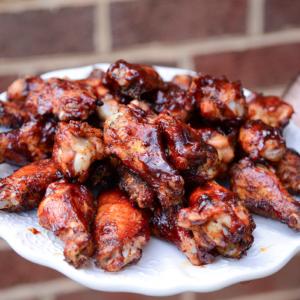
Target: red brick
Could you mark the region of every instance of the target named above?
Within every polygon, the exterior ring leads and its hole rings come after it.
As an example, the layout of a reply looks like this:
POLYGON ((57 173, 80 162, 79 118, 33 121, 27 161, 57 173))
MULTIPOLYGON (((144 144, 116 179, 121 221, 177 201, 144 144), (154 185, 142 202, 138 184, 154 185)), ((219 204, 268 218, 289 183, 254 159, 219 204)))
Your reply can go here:
POLYGON ((300 43, 292 44, 268 47, 256 49, 251 49, 239 52, 232 52, 218 53, 206 55, 196 56, 194 60, 197 71, 207 73, 216 76, 225 75, 232 80, 240 79, 244 87, 251 89, 259 87, 264 87, 281 84, 286 84, 300 71, 300 62, 299 58, 300 48, 300 43))
POLYGON ((0 75, 0 93, 1 93, 7 90, 7 88, 12 82, 18 78, 18 76, 16 75, 0 75))
POLYGON ((57 296, 56 300, 97 300, 101 299, 110 300, 120 300, 118 299, 127 300, 179 300, 181 296, 177 295, 166 297, 153 297, 130 293, 116 293, 102 292, 91 290, 87 290, 89 291, 85 291, 67 294, 57 296))
POLYGON ((300 8, 300 0, 284 0, 286 1, 278 0, 266 0, 265 7, 265 31, 273 31, 285 29, 295 27, 300 27, 300 14, 299 16, 300 8))
POLYGON ((89 52, 93 51, 93 12, 94 8, 90 5, 85 7, 68 7, 50 10, 38 10, 15 13, 4 13, 0 14, 0 57, 25 57, 37 55, 64 53, 70 53, 89 52))
POLYGON ((64 277, 61 273, 46 267, 41 266, 30 262, 26 260, 11 250, 0 251, 0 289, 10 287, 19 284, 33 283, 37 283, 64 277))
POLYGON ((241 0, 229 0, 225 1, 213 0, 145 0, 141 1, 115 2, 111 4, 111 23, 113 39, 113 45, 115 48, 119 47, 158 41, 163 42, 175 42, 199 38, 222 35, 223 34, 235 34, 245 32, 246 25, 245 25, 247 5, 247 1, 241 0))

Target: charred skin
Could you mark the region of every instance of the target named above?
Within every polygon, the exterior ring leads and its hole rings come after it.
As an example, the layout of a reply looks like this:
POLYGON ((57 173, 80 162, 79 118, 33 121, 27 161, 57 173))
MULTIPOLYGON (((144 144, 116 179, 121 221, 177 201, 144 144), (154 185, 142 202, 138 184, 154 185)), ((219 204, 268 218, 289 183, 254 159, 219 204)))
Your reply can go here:
POLYGON ((100 194, 98 198, 98 208, 93 230, 93 238, 95 249, 94 257, 96 260, 95 265, 107 271, 116 272, 118 271, 129 263, 136 264, 140 259, 142 255, 142 245, 147 243, 150 237, 149 222, 150 214, 146 211, 133 207, 125 193, 116 188, 112 190, 106 191, 100 194))
POLYGON ((41 226, 51 231, 65 243, 64 255, 67 262, 77 268, 83 265, 93 254, 93 246, 90 228, 96 211, 96 205, 91 191, 86 187, 82 185, 69 183, 66 179, 61 180, 61 181, 50 184, 46 191, 45 196, 39 206, 37 214, 41 226))

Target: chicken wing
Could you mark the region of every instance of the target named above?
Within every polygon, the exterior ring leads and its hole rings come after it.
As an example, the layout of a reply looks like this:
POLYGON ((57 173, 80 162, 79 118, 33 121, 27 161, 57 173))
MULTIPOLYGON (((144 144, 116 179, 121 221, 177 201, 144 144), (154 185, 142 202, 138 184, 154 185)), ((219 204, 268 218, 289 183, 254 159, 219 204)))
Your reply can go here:
POLYGON ((7 97, 8 101, 11 101, 17 103, 24 104, 26 98, 31 91, 34 91, 39 88, 39 87, 43 82, 43 81, 39 76, 25 75, 24 76, 16 80, 8 87, 7 92, 7 97))
POLYGON ((226 125, 235 126, 239 125, 245 121, 248 115, 247 106, 242 87, 239 81, 230 81, 225 77, 217 78, 207 75, 200 74, 194 78, 190 88, 190 93, 195 93, 197 101, 200 103, 200 111, 202 116, 209 121, 214 122, 226 122, 226 125))
POLYGON ((0 163, 9 163, 14 165, 23 166, 30 163, 52 157, 52 152, 54 141, 54 137, 57 125, 57 122, 47 121, 33 121, 26 123, 18 129, 12 131, 0 133, 0 163))
POLYGON ((285 152, 283 159, 279 161, 276 167, 276 174, 290 194, 300 195, 300 155, 295 150, 287 148, 285 152))
POLYGON ((102 130, 91 127, 88 123, 82 123, 78 121, 72 121, 68 124, 60 121, 54 140, 53 159, 58 169, 68 178, 75 178, 80 182, 84 182, 89 176, 90 166, 94 161, 103 159, 107 156, 104 152, 104 147, 102 130))
POLYGON ((39 86, 37 90, 30 92, 25 102, 25 106, 43 116, 50 117, 55 117, 61 121, 80 120, 84 120, 88 118, 88 116, 92 114, 96 106, 97 99, 93 92, 80 83, 56 78, 51 78, 39 86))
POLYGON ((119 169, 120 177, 119 188, 127 193, 132 204, 137 203, 140 208, 148 208, 152 210, 154 209, 155 201, 155 193, 147 183, 141 178, 139 176, 122 165, 119 169))
POLYGON ((130 64, 123 60, 119 60, 110 66, 107 72, 108 78, 114 90, 125 96, 129 96, 133 98, 140 99, 141 95, 149 92, 156 89, 160 89, 164 87, 164 83, 158 73, 151 67, 145 65, 137 64, 130 64))
POLYGON ((288 124, 291 117, 294 112, 292 106, 287 103, 281 99, 275 96, 265 96, 255 93, 253 93, 247 98, 248 104, 249 120, 262 120, 264 123, 277 128, 277 129, 281 130, 288 124))
POLYGON ((77 268, 81 266, 90 258, 93 253, 93 246, 91 234, 91 225, 96 211, 96 207, 93 195, 89 189, 83 185, 68 183, 67 179, 62 179, 61 181, 50 184, 47 189, 44 197, 39 206, 37 214, 38 219, 41 226, 51 231, 65 243, 64 255, 67 262, 77 268))
POLYGON ((150 216, 148 212, 144 210, 140 210, 132 206, 126 194, 117 189, 101 192, 98 198, 98 209, 93 230, 93 239, 95 248, 95 252, 96 266, 100 267, 107 271, 112 271, 116 272, 129 263, 135 264, 139 261, 142 255, 142 245, 148 242, 150 235, 149 225, 148 224, 150 216))
POLYGON ((134 113, 133 109, 122 104, 119 109, 119 113, 113 115, 106 120, 104 124, 104 141, 106 146, 105 150, 108 155, 113 155, 120 159, 127 168, 133 171, 149 184, 156 194, 163 206, 175 205, 181 202, 184 191, 184 182, 176 169, 167 162, 164 152, 161 136, 160 129, 158 125, 148 123, 146 119, 139 117, 137 113, 134 113))
POLYGON ((261 120, 257 120, 253 121, 249 120, 240 128, 238 139, 239 143, 241 147, 250 157, 255 162, 259 161, 266 160, 273 162, 277 162, 283 158, 286 147, 285 141, 281 135, 279 130, 262 122, 261 120))
POLYGON ((216 251, 201 247, 202 246, 197 246, 192 231, 183 228, 178 226, 178 213, 182 207, 178 205, 167 208, 163 207, 157 207, 155 210, 154 215, 151 219, 150 223, 150 227, 152 235, 171 243, 177 247, 181 252, 185 254, 191 263, 196 266, 212 263, 214 260, 216 255, 216 251))
POLYGON ((191 117, 195 109, 196 104, 196 100, 194 95, 187 90, 181 89, 174 85, 170 84, 168 90, 158 90, 153 93, 153 109, 156 113, 167 112, 173 117, 177 118, 184 122, 188 121, 191 117))
POLYGON ((246 207, 251 211, 262 216, 273 218, 287 224, 291 228, 295 230, 300 230, 300 203, 295 200, 287 191, 276 175, 265 166, 260 164, 254 164, 249 158, 245 158, 232 166, 229 173, 230 177, 230 184, 232 190, 238 198, 245 202, 246 207))
POLYGON ((38 206, 45 193, 46 189, 50 183, 59 180, 63 178, 63 174, 58 171, 54 163, 50 158, 42 161, 35 162, 16 171, 11 175, 5 178, 0 181, 0 209, 10 211, 24 211, 32 208, 38 206))
POLYGON ((189 90, 190 87, 193 79, 193 77, 189 75, 175 75, 172 80, 171 82, 175 85, 184 90, 189 90))
POLYGON ((183 177, 186 183, 190 183, 192 182, 201 185, 207 181, 215 177, 218 171, 219 160, 217 151, 213 146, 206 144, 196 130, 195 130, 188 125, 183 123, 179 120, 172 117, 165 113, 162 113, 157 117, 156 122, 162 129, 164 139, 168 149, 167 157, 183 177))

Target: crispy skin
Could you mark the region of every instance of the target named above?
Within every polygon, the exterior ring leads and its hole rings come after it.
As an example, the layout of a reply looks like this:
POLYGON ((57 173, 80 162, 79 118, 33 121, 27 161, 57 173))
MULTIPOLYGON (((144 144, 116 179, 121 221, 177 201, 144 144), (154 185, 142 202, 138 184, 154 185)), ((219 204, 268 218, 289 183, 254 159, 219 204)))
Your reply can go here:
POLYGON ((283 158, 286 147, 285 141, 281 135, 278 129, 268 125, 259 120, 252 121, 248 120, 240 129, 238 139, 239 143, 241 147, 250 157, 254 162, 266 160, 273 162, 277 162, 283 158))
POLYGON ((27 123, 26 123, 20 128, 8 132, 0 133, 0 163, 9 163, 14 165, 23 166, 33 162, 42 160, 51 157, 54 141, 54 137, 57 125, 57 122, 47 121, 32 121, 27 123))
POLYGON ((161 113, 156 120, 156 122, 162 129, 164 139, 168 149, 168 153, 167 157, 183 177, 186 183, 190 183, 192 182, 201 185, 207 181, 215 177, 218 171, 218 166, 219 162, 217 150, 213 146, 206 144, 196 130, 195 130, 188 125, 183 123, 179 120, 172 117, 165 113, 161 113))
POLYGON ((288 124, 291 117, 294 112, 292 106, 287 103, 281 99, 275 96, 265 96, 255 93, 253 93, 247 98, 248 104, 249 120, 261 120, 265 123, 278 129, 281 130, 288 124))
POLYGON ((203 117, 209 121, 214 122, 219 122, 223 123, 226 122, 226 125, 237 126, 241 124, 246 120, 248 115, 247 110, 247 106, 240 81, 229 81, 225 76, 218 78, 202 74, 200 74, 194 77, 190 89, 190 93, 195 93, 197 101, 200 103, 200 112, 203 117))
POLYGON ((129 96, 140 100, 141 95, 153 91, 151 90, 160 89, 164 87, 164 83, 156 71, 151 67, 145 65, 139 64, 130 64, 123 60, 119 60, 111 65, 107 71, 108 79, 114 90, 125 96, 129 96))
POLYGON ((90 167, 94 161, 103 159, 107 156, 104 152, 103 134, 102 130, 91 127, 88 123, 82 123, 78 121, 72 121, 68 124, 60 121, 54 140, 53 159, 58 169, 68 178, 75 178, 80 182, 84 182, 89 177, 90 167))
POLYGON ((244 206, 243 202, 236 199, 234 194, 229 190, 219 185, 214 181, 210 181, 203 186, 195 189, 190 195, 189 200, 188 207, 180 210, 178 218, 178 225, 182 227, 193 231, 197 245, 210 249, 217 247, 221 250, 220 254, 226 254, 227 257, 237 258, 241 258, 245 251, 251 247, 253 240, 252 232, 255 227, 255 225, 250 214, 244 206), (252 240, 245 248, 245 240, 252 240), (243 240, 244 236, 247 238, 243 240), (248 236, 250 231, 250 236, 248 236))
POLYGON ((95 108, 97 98, 90 89, 88 89, 83 85, 77 82, 55 78, 51 78, 43 83, 37 90, 30 92, 25 102, 25 106, 43 116, 50 117, 55 117, 61 121, 80 120, 85 120, 91 115, 95 108))
POLYGON ((178 205, 167 208, 157 207, 152 218, 150 222, 150 227, 152 235, 169 242, 177 247, 181 252, 185 254, 191 263, 196 266, 212 263, 215 259, 216 253, 214 250, 207 249, 200 246, 197 246, 192 231, 183 228, 178 226, 178 213, 182 207, 178 205))
POLYGON ((189 90, 191 84, 193 79, 193 77, 189 75, 175 75, 172 80, 171 82, 180 88, 184 90, 189 90))
POLYGON ((90 229, 96 210, 95 202, 91 191, 83 185, 69 183, 66 179, 61 180, 61 181, 50 184, 47 189, 45 196, 39 206, 37 214, 41 226, 51 231, 65 243, 64 255, 67 262, 77 268, 81 266, 90 258, 93 253, 93 246, 90 229))
POLYGON ((300 203, 295 200, 287 191, 276 175, 265 166, 251 162, 249 158, 245 158, 232 166, 229 173, 230 177, 230 184, 232 190, 238 198, 245 202, 247 208, 254 213, 267 217, 276 219, 287 225, 294 230, 300 230, 300 203))
POLYGON ((184 191, 184 182, 176 169, 167 162, 162 143, 160 129, 158 125, 148 123, 146 119, 138 116, 138 109, 136 106, 136 113, 129 107, 121 105, 118 113, 108 118, 104 124, 104 141, 106 146, 105 150, 108 155, 113 155, 120 159, 125 166, 137 174, 152 187, 163 206, 168 206, 175 205, 181 202, 184 191))
POLYGON ((167 90, 158 90, 153 93, 153 108, 156 113, 167 112, 173 117, 177 118, 183 122, 187 122, 191 117, 195 109, 196 103, 195 95, 186 90, 178 88, 178 87, 170 83, 167 90))
POLYGON ((279 161, 276 167, 276 174, 290 194, 300 195, 300 155, 295 150, 287 148, 285 152, 283 159, 279 161))
POLYGON ((8 87, 7 92, 7 97, 8 101, 10 101, 21 104, 24 104, 26 98, 31 91, 34 91, 39 88, 39 87, 43 82, 43 81, 39 76, 25 75, 24 76, 16 80, 8 87))
POLYGON ((128 169, 122 165, 119 169, 120 177, 119 188, 127 193, 132 204, 137 203, 140 208, 148 208, 152 210, 154 209, 155 201, 155 193, 145 181, 136 174, 128 169))
POLYGON ((58 171, 54 163, 51 159, 47 159, 37 162, 35 162, 16 171, 11 175, 5 178, 0 181, 0 209, 10 211, 24 211, 32 208, 38 206, 45 193, 46 189, 50 183, 62 179, 64 175, 58 171))
POLYGON ((6 102, 0 101, 0 126, 2 126, 10 128, 17 128, 24 124, 24 123, 28 122, 33 118, 33 114, 31 114, 26 110, 24 108, 21 104, 13 102, 5 101, 6 102))
POLYGON ((149 241, 150 232, 148 223, 150 217, 148 213, 132 206, 126 194, 117 189, 101 192, 98 198, 98 208, 93 231, 93 238, 95 249, 95 253, 96 265, 108 271, 112 271, 117 272, 127 264, 131 263, 135 264, 139 261, 142 255, 141 245, 145 244, 149 241))

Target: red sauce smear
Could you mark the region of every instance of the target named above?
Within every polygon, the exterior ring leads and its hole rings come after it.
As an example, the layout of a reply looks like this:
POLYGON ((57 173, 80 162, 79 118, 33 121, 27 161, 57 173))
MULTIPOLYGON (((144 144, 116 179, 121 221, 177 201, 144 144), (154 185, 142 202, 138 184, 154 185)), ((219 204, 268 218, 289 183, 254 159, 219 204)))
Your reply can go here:
POLYGON ((28 228, 29 232, 30 230, 34 235, 39 234, 40 234, 40 231, 36 230, 38 229, 32 228, 28 228))

